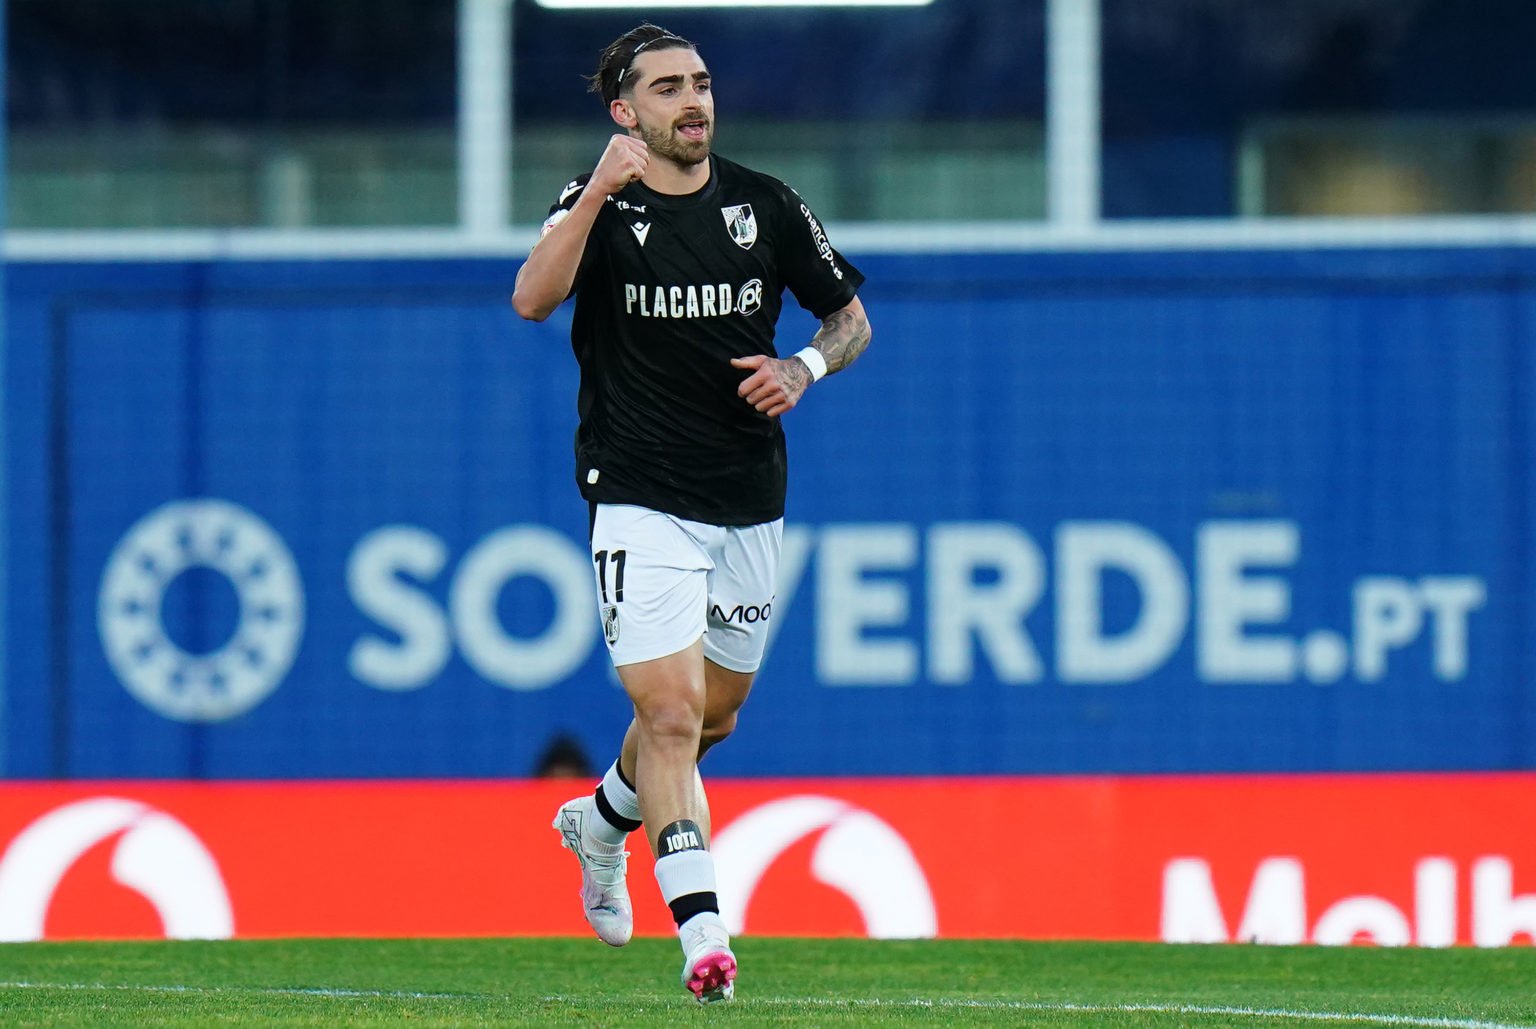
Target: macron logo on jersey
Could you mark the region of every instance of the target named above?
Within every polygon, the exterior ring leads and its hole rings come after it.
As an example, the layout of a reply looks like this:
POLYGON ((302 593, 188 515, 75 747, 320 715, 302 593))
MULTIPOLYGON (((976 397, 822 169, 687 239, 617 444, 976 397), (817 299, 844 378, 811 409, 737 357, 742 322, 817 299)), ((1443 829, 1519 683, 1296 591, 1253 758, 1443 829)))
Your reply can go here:
POLYGON ((679 286, 649 286, 626 283, 624 287, 625 313, 645 318, 689 319, 725 316, 733 313, 749 317, 761 308, 764 286, 760 279, 754 278, 734 289, 729 283, 679 286))

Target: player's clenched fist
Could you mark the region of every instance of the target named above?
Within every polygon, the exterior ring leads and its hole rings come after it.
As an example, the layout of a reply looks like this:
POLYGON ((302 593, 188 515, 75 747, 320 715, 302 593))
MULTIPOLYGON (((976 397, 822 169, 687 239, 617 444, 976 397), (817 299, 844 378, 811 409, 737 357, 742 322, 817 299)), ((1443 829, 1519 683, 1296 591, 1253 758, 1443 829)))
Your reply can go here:
POLYGON ((642 178, 645 173, 649 157, 647 145, 640 140, 625 134, 615 134, 610 139, 590 179, 590 184, 600 196, 616 194, 632 181, 642 178))
POLYGON ((777 417, 794 408, 813 379, 803 361, 797 358, 782 360, 759 354, 730 360, 732 367, 752 372, 738 387, 738 395, 757 410, 771 417, 777 417))

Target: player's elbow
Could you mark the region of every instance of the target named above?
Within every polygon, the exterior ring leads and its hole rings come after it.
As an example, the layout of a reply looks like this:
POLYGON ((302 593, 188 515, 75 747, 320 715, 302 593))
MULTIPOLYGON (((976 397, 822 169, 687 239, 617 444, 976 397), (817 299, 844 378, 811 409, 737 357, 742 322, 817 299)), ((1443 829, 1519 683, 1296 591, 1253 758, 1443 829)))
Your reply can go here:
POLYGON ((855 359, 866 351, 873 337, 872 325, 862 311, 858 315, 853 338, 853 349, 850 361, 855 359))
POLYGON ((872 328, 865 306, 857 296, 839 313, 847 316, 849 320, 846 324, 848 333, 858 350, 862 351, 872 337, 872 328))
POLYGON ((542 322, 553 312, 553 306, 541 302, 531 295, 531 291, 519 288, 514 290, 511 301, 513 308, 519 316, 526 320, 542 322))

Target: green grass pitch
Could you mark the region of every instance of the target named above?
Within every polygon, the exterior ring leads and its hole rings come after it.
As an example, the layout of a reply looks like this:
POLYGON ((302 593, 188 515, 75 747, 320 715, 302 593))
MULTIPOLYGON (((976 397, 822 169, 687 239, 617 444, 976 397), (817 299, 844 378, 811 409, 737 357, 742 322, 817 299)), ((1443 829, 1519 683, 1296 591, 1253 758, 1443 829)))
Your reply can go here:
POLYGON ((664 1024, 923 1026, 977 1025, 1296 1028, 1345 1024, 1456 1029, 1536 1028, 1536 949, 1452 950, 1019 942, 818 940, 745 938, 736 941, 742 968, 736 1003, 701 1009, 679 986, 680 952, 671 940, 641 939, 616 952, 595 941, 570 939, 52 943, 0 945, 0 1025, 271 1026, 655 1025, 664 1024))

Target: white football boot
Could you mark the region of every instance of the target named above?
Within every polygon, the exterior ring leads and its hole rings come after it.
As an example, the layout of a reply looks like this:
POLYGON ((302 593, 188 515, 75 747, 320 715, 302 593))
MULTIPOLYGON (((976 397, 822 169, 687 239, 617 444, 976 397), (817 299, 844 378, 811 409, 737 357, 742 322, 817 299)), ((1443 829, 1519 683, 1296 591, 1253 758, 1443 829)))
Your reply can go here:
POLYGON ((552 826, 560 832, 563 846, 575 854, 582 868, 581 897, 585 918, 601 940, 614 947, 624 946, 631 939, 633 928, 632 909, 626 883, 627 852, 617 848, 611 853, 594 852, 585 842, 582 829, 587 820, 601 817, 596 810, 594 797, 590 794, 570 801, 560 807, 552 826))
POLYGON ((730 1001, 734 998, 734 980, 737 974, 737 963, 729 944, 729 936, 716 919, 707 919, 703 916, 695 916, 680 929, 680 939, 686 956, 681 976, 682 984, 702 1005, 730 1001))

